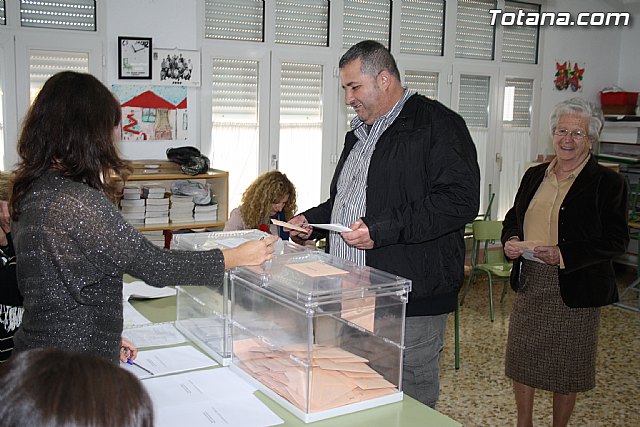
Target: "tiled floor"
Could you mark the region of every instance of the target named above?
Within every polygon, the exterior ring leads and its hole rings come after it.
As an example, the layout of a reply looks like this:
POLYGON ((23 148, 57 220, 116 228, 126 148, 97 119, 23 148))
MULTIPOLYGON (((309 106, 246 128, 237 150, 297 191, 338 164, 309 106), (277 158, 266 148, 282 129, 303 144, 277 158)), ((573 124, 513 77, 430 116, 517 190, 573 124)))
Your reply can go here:
MULTIPOLYGON (((437 410, 467 426, 515 426, 516 413, 511 384, 504 374, 504 352, 513 293, 510 289, 504 304, 499 303, 501 285, 494 290, 495 322, 490 321, 488 299, 488 288, 485 282, 479 282, 468 294, 460 313, 461 364, 459 371, 454 369, 454 327, 453 314, 449 319, 444 353, 441 362, 441 393, 437 410)), ((602 309, 597 362, 596 389, 578 395, 576 406, 569 425, 595 427, 640 426, 640 313, 611 306, 602 309)), ((538 392, 534 405, 534 426, 551 426, 551 392, 538 392)), ((621 290, 635 277, 635 272, 628 267, 618 267, 618 280, 621 290)))

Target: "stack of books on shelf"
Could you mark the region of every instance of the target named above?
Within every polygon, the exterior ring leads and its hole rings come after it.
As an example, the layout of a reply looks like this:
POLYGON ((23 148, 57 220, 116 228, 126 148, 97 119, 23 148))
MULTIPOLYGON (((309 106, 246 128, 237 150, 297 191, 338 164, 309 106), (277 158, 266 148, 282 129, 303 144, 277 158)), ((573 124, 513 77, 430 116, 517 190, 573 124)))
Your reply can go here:
POLYGON ((149 185, 145 185, 142 189, 142 194, 146 201, 146 207, 144 220, 144 224, 146 225, 169 224, 169 211, 170 197, 165 197, 166 190, 163 186, 149 185))
POLYGON ((194 221, 206 221, 213 222, 217 221, 217 209, 218 205, 215 203, 211 203, 213 204, 201 205, 196 204, 194 207, 194 221))
POLYGON ((192 196, 184 195, 179 195, 173 194, 171 197, 171 201, 170 205, 169 214, 170 221, 173 223, 178 223, 193 222, 193 214, 194 204, 192 196))
POLYGON ((164 248, 165 246, 165 237, 163 231, 164 230, 156 230, 152 231, 143 231, 141 232, 150 242, 159 247, 164 248))
POLYGON ((120 201, 120 208, 123 218, 132 225, 143 225, 145 221, 145 200, 141 198, 141 187, 134 185, 126 185, 123 190, 123 195, 120 201))

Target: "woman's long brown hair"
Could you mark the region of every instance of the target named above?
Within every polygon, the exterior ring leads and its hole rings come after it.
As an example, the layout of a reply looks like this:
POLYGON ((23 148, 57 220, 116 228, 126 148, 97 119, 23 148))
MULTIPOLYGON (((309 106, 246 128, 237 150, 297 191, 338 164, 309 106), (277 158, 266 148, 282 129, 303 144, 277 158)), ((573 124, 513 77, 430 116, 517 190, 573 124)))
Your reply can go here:
POLYGON ((75 181, 84 183, 105 193, 111 200, 115 200, 119 186, 117 181, 124 181, 131 172, 130 163, 120 158, 115 142, 115 127, 120 123, 121 117, 120 105, 113 95, 98 79, 91 75, 69 71, 65 71, 56 74, 47 80, 25 117, 17 147, 20 160, 13 179, 13 190, 10 202, 13 221, 19 219, 21 202, 35 180, 50 168, 58 169, 66 176, 75 181))

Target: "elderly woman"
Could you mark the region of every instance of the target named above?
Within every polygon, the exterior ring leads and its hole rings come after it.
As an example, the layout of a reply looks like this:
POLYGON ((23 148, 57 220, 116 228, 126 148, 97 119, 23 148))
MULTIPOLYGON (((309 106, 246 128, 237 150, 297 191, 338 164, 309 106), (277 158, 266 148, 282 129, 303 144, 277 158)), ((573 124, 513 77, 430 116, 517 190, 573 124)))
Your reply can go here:
POLYGON ((591 390, 595 385, 595 366, 600 307, 617 301, 618 297, 612 259, 625 252, 629 240, 627 221, 627 189, 622 176, 598 164, 590 152, 603 125, 603 115, 594 105, 580 98, 574 98, 556 105, 550 119, 556 158, 551 162, 530 168, 523 177, 512 208, 506 214, 502 236, 505 255, 515 261, 510 283, 516 294, 510 321, 505 364, 506 375, 512 379, 518 415, 518 426, 531 426, 535 389, 553 391, 553 426, 566 426, 575 405, 576 393, 591 390))
POLYGON ((273 170, 262 174, 255 179, 243 193, 241 206, 232 210, 229 219, 225 225, 224 231, 230 231, 250 229, 258 229, 278 236, 284 240, 289 240, 289 233, 284 231, 281 227, 271 223, 271 219, 286 221, 292 217, 297 208, 296 203, 296 188, 286 175, 276 170, 273 170))

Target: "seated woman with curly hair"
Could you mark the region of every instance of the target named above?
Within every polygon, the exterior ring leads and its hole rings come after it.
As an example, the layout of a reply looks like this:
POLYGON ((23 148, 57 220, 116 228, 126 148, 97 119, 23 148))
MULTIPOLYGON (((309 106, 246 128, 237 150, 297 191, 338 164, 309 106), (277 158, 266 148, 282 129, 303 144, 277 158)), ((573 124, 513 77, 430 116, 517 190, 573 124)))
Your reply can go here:
POLYGON ((285 240, 289 240, 289 233, 284 231, 281 227, 271 223, 271 218, 287 222, 293 215, 297 208, 296 203, 296 188, 286 176, 275 169, 258 176, 243 193, 241 205, 231 211, 229 219, 225 226, 224 231, 230 231, 252 229, 258 229, 278 236, 285 240))

